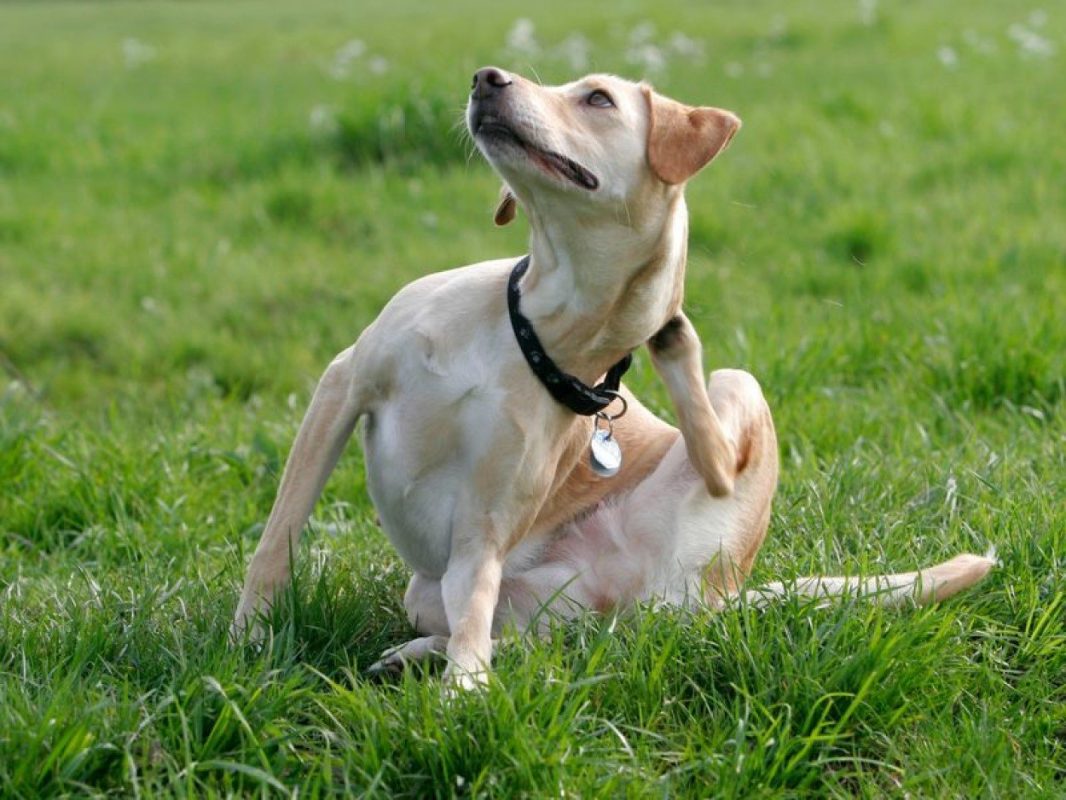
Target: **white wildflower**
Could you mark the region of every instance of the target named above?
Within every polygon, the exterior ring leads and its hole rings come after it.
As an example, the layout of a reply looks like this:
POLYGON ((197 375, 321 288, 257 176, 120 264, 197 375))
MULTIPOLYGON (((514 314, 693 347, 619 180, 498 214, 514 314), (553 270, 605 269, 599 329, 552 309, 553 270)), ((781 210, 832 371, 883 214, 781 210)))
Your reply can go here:
POLYGON ((729 77, 735 79, 741 77, 744 72, 744 68, 742 64, 736 61, 732 61, 725 64, 724 67, 725 74, 729 77))
POLYGON ((788 23, 787 18, 783 15, 779 14, 774 16, 771 20, 770 26, 767 33, 767 38, 772 41, 779 41, 787 35, 788 29, 788 23))
POLYGON ((858 5, 858 14, 860 22, 866 26, 871 26, 875 24, 877 20, 877 0, 859 0, 858 5))
POLYGON ((1055 45, 1047 38, 1019 23, 1014 23, 1008 29, 1008 37, 1017 43, 1020 53, 1023 57, 1046 58, 1053 56, 1056 50, 1055 45))
POLYGON ((347 62, 351 62, 361 57, 366 51, 366 45, 362 40, 356 39, 352 39, 347 42, 338 49, 335 55, 336 60, 347 62))
POLYGON ((557 52, 569 65, 575 71, 583 71, 587 69, 590 61, 591 44, 587 38, 578 32, 570 35, 558 45, 557 52))
POLYGON ((962 36, 963 40, 971 49, 980 54, 985 55, 989 55, 994 54, 997 50, 996 44, 990 39, 984 38, 973 29, 968 28, 964 30, 962 36))
POLYGON ((323 135, 331 135, 337 131, 338 125, 335 112, 333 108, 324 104, 317 104, 311 108, 309 116, 309 127, 313 133, 323 135))
POLYGON ((705 47, 703 42, 697 39, 692 38, 679 31, 673 33, 670 38, 667 46, 672 52, 679 56, 695 63, 703 63, 705 60, 705 47))
POLYGON ((341 46, 335 53, 328 70, 331 77, 338 80, 342 80, 350 75, 354 63, 366 53, 366 45, 362 40, 352 39, 341 46))
POLYGON ((371 73, 379 76, 388 71, 390 65, 387 59, 381 56, 374 56, 368 60, 368 68, 371 73))
POLYGON ((628 62, 642 68, 645 72, 650 73, 661 71, 666 65, 666 59, 662 49, 651 43, 647 43, 631 47, 627 52, 626 57, 628 62))
POLYGON ((540 47, 536 40, 534 23, 529 18, 518 18, 506 36, 506 45, 508 50, 520 55, 533 56, 539 53, 540 47))
POLYGON ((954 48, 947 45, 943 45, 936 50, 937 57, 944 66, 949 69, 955 69, 958 65, 958 55, 954 48))
POLYGON ((629 38, 630 45, 635 46, 644 44, 650 42, 654 36, 656 31, 655 25, 649 21, 644 21, 635 26, 630 33, 629 38))
POLYGON ((156 49, 152 46, 145 43, 135 38, 129 37, 123 40, 122 47, 123 58, 127 69, 133 69, 142 65, 155 59, 156 55, 156 49))

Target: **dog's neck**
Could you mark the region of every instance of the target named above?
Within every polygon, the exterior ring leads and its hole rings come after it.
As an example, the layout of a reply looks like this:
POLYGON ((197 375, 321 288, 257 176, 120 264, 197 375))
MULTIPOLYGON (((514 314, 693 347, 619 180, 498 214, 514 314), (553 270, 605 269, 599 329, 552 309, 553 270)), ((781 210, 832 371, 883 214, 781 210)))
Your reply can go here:
POLYGON ((676 190, 659 205, 657 219, 648 214, 638 222, 541 215, 534 207, 526 206, 531 228, 529 269, 522 283, 521 311, 529 318, 552 359, 563 369, 592 384, 613 364, 648 340, 681 308, 687 248, 687 210, 682 193, 676 190))

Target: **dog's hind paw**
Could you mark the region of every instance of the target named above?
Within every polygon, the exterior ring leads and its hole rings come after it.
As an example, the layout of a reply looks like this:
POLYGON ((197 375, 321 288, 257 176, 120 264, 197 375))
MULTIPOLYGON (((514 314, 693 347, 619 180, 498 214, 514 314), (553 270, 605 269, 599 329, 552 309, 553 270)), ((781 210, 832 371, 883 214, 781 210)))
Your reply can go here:
POLYGON ((371 665, 367 670, 368 675, 378 676, 401 673, 409 663, 424 661, 436 656, 443 656, 446 652, 449 636, 433 635, 412 640, 404 644, 386 650, 378 661, 371 665))

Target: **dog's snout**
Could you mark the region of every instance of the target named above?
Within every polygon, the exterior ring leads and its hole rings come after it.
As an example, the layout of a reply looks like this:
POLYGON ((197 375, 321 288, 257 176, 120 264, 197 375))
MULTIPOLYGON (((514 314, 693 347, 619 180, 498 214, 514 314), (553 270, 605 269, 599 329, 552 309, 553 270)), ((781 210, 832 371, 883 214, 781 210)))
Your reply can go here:
POLYGON ((474 74, 472 82, 472 96, 476 99, 483 99, 495 95, 514 82, 506 72, 494 67, 486 67, 479 70, 474 74))

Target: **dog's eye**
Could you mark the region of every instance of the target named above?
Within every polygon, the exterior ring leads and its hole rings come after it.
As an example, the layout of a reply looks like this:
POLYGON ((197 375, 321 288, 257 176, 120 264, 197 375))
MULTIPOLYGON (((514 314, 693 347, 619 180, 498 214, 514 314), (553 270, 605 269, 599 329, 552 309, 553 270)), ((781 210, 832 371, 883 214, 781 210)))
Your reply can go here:
POLYGON ((601 108, 606 108, 615 107, 612 98, 605 92, 601 90, 595 90, 589 94, 586 100, 588 105, 601 108))

